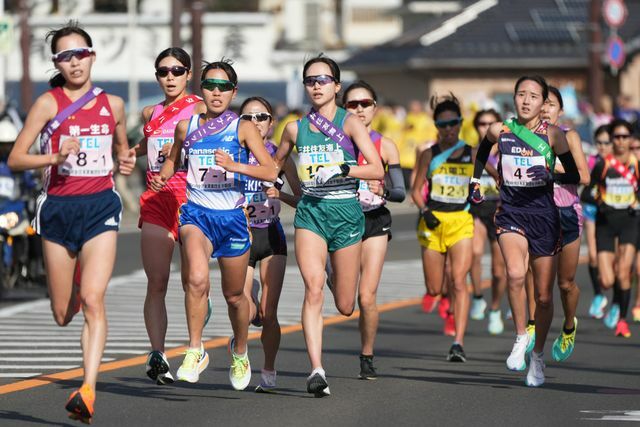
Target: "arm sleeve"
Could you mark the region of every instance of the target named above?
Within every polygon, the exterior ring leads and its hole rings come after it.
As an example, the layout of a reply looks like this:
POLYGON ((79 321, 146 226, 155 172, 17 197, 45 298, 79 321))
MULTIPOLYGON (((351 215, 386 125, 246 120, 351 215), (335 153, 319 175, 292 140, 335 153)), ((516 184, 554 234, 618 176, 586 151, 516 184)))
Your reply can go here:
POLYGON ((406 191, 404 183, 404 178, 399 164, 388 165, 388 174, 390 179, 391 185, 388 190, 388 194, 386 198, 388 201, 397 202, 401 202, 405 199, 406 191))
POLYGON ((584 187, 580 197, 582 202, 596 205, 597 201, 595 198, 595 190, 596 186, 600 183, 601 175, 603 171, 603 162, 597 162, 591 172, 591 177, 589 185, 584 187))
POLYGON ((564 168, 565 172, 561 174, 556 174, 555 178, 557 182, 565 184, 579 184, 580 180, 580 175, 574 158, 570 151, 566 151, 568 152, 558 155, 558 156, 564 168))
POLYGON ((487 137, 485 136, 479 145, 475 160, 474 167, 473 178, 478 179, 480 178, 484 169, 492 148, 493 144, 489 141, 487 137))

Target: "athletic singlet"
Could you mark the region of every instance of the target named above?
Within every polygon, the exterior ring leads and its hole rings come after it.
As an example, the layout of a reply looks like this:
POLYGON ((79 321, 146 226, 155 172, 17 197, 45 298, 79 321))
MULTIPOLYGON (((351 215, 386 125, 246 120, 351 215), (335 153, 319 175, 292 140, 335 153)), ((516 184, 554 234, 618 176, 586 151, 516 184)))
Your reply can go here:
MULTIPOLYGON (((574 184, 566 184, 554 183, 554 201, 557 207, 570 207, 579 202, 578 185, 574 184)), ((565 135, 568 131, 568 129, 565 129, 565 135)))
MULTIPOLYGON (((275 198, 268 198, 263 190, 262 181, 251 177, 246 177, 244 184, 244 192, 247 203, 247 211, 249 218, 251 227, 256 228, 267 228, 271 223, 275 223, 279 221, 279 214, 281 207, 280 200, 275 198)), ((272 157, 276 154, 277 148, 271 141, 267 141, 265 147, 272 157)), ((249 153, 248 161, 249 165, 257 165, 259 164, 253 153, 249 153)))
MULTIPOLYGON (((196 103, 187 106, 154 131, 153 135, 147 138, 147 170, 146 177, 148 190, 153 178, 160 170, 166 157, 160 155, 161 148, 166 144, 172 144, 174 140, 175 127, 180 120, 191 119, 196 103)), ((167 182, 161 193, 170 193, 179 196, 184 196, 186 189, 186 172, 182 167, 167 182)), ((163 101, 155 106, 151 117, 149 121, 153 120, 163 112, 165 107, 163 101)))
MULTIPOLYGON (((455 158, 451 156, 427 178, 430 189, 426 206, 433 211, 448 212, 452 212, 465 210, 467 203, 469 181, 473 174, 472 149, 469 145, 465 145, 461 154, 455 158)), ((440 143, 431 147, 433 160, 442 150, 440 143)))
MULTIPOLYGON (((597 175, 596 182, 594 183, 597 187, 596 200, 599 202, 617 210, 624 210, 635 203, 636 197, 634 189, 630 182, 608 163, 606 159, 601 159, 596 164, 592 176, 597 175)), ((625 166, 640 182, 640 171, 638 165, 638 160, 632 155, 630 155, 628 162, 625 166)))
MULTIPOLYGON (((367 180, 359 180, 359 185, 357 193, 357 196, 363 212, 368 212, 376 209, 384 205, 386 201, 384 198, 370 191, 367 180)), ((377 152, 381 159, 381 152, 382 136, 378 133, 374 131, 370 131, 370 136, 373 142, 377 152)), ((366 160, 360 152, 358 158, 358 165, 363 165, 367 164, 366 160)), ((384 181, 382 181, 380 186, 384 186, 384 181)))
MULTIPOLYGON (((242 175, 227 171, 215 164, 215 150, 221 149, 229 154, 235 162, 247 164, 248 160, 247 149, 240 144, 238 137, 238 130, 239 120, 235 119, 229 123, 227 127, 215 134, 207 136, 190 145, 185 151, 185 162, 187 166, 187 197, 189 201, 206 208, 216 210, 231 210, 244 205, 245 199, 243 193, 244 179, 242 175)), ((199 127, 199 114, 191 117, 187 133, 188 135, 199 127)))
MULTIPOLYGON (((69 196, 93 194, 114 188, 114 183, 112 178, 113 162, 112 142, 116 124, 108 99, 107 95, 103 92, 94 99, 94 105, 87 109, 81 108, 62 122, 52 135, 44 154, 58 153, 60 143, 69 138, 77 138, 80 143, 80 150, 77 155, 70 154, 62 164, 48 167, 45 172, 43 190, 48 194, 60 196, 69 196)), ((58 113, 74 102, 64 92, 60 86, 49 91, 56 101, 58 113)))
MULTIPOLYGON (((332 178, 323 185, 315 185, 315 174, 321 167, 340 166, 343 162, 353 167, 357 164, 356 160, 337 143, 319 131, 315 132, 311 131, 309 120, 305 117, 298 121, 298 132, 295 144, 298 154, 297 172, 301 182, 301 188, 304 195, 325 199, 348 199, 356 197, 357 183, 356 178, 337 176, 332 178)), ((343 109, 338 107, 335 115, 332 121, 337 127, 342 129, 347 112, 343 109)))
MULTIPOLYGON (((499 200, 499 190, 496 182, 494 178, 483 168, 482 174, 480 179, 481 193, 487 201, 495 201, 499 200)), ((497 168, 497 164, 498 160, 495 156, 490 156, 488 161, 493 167, 497 168)))
MULTIPOLYGON (((528 177, 527 170, 534 166, 542 166, 548 169, 543 155, 513 134, 504 124, 498 142, 500 157, 498 170, 502 183, 500 187, 500 197, 503 205, 520 209, 543 209, 556 208, 553 198, 553 184, 528 177)), ((547 129, 548 125, 545 121, 533 132, 539 137, 548 143, 547 129)))

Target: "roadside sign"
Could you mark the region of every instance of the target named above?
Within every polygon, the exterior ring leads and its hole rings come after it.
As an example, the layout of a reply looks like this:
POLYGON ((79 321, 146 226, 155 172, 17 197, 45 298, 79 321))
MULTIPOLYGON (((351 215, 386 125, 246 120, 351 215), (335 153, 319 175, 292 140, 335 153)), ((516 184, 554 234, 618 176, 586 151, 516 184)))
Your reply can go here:
POLYGON ((623 0, 605 0, 603 7, 603 15, 606 22, 610 27, 616 29, 622 26, 625 22, 627 18, 628 14, 628 10, 623 0))
POLYGON ((614 69, 620 69, 624 65, 626 57, 623 39, 616 35, 612 35, 608 40, 607 47, 607 57, 610 64, 614 69))

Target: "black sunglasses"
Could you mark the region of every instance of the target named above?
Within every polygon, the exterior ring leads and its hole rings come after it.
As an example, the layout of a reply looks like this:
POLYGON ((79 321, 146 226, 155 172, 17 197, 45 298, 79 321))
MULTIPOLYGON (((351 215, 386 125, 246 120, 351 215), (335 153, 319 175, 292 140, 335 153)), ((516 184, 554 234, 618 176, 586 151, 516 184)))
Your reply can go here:
POLYGON ((600 141, 596 141, 596 145, 611 145, 612 143, 612 141, 608 140, 602 140, 600 141))
POLYGON ((360 100, 355 100, 349 101, 345 103, 345 107, 348 109, 357 109, 359 105, 363 108, 367 108, 376 105, 376 102, 372 99, 362 99, 360 100))
POLYGON ((447 127, 454 127, 458 125, 462 122, 462 118, 456 118, 456 119, 440 121, 442 120, 439 120, 435 121, 435 126, 438 128, 443 129, 447 127))
POLYGON ((262 122, 268 120, 272 118, 271 114, 264 112, 259 112, 261 113, 243 114, 238 117, 242 120, 250 121, 254 120, 258 122, 262 122))
POLYGON ((174 76, 181 76, 185 74, 185 73, 189 71, 189 68, 182 66, 163 67, 165 66, 161 67, 156 68, 156 76, 161 77, 163 78, 168 76, 169 72, 170 73, 174 76))
POLYGON ((612 137, 612 139, 626 139, 631 137, 631 135, 629 134, 613 134, 612 137))

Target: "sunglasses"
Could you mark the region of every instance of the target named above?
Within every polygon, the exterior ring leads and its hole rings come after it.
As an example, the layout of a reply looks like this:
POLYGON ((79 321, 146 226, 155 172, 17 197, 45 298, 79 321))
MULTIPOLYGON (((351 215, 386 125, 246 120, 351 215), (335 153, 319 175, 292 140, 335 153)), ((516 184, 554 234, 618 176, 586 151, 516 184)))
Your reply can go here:
POLYGON ((346 102, 345 105, 346 108, 355 110, 356 109, 360 106, 364 109, 376 105, 376 102, 372 99, 363 99, 359 100, 354 100, 346 102))
POLYGON ((443 129, 447 127, 454 127, 458 125, 462 122, 462 118, 457 118, 455 119, 442 121, 440 120, 435 121, 435 124, 437 128, 443 129))
POLYGON ((611 145, 612 143, 612 141, 608 140, 603 140, 601 141, 596 141, 596 145, 611 145))
POLYGON ((477 127, 491 126, 491 125, 496 122, 478 122, 477 125, 477 127))
POLYGON ((51 56, 52 61, 56 63, 65 62, 69 62, 74 56, 80 60, 88 57, 95 52, 94 51, 93 48, 87 47, 82 47, 80 48, 76 48, 64 50, 57 53, 51 56))
POLYGON ((162 78, 167 77, 170 72, 174 76, 181 76, 188 72, 189 68, 182 66, 177 66, 167 67, 163 66, 156 69, 156 76, 162 78))
POLYGON ((640 146, 634 146, 630 147, 631 149, 632 150, 640 150, 640 146))
POLYGON ((201 88, 209 91, 213 91, 217 88, 220 92, 225 92, 233 90, 236 86, 234 83, 228 80, 216 79, 205 79, 201 81, 201 88))
POLYGON ((613 136, 612 134, 612 139, 626 139, 631 137, 631 135, 629 134, 614 134, 613 136))
POLYGON ((314 76, 308 76, 303 79, 303 84, 308 87, 313 87, 317 82, 321 86, 323 86, 336 81, 335 77, 328 75, 318 75, 314 76))
POLYGON ((251 121, 263 122, 272 118, 271 114, 264 112, 259 112, 261 113, 243 114, 238 117, 242 120, 251 121))

